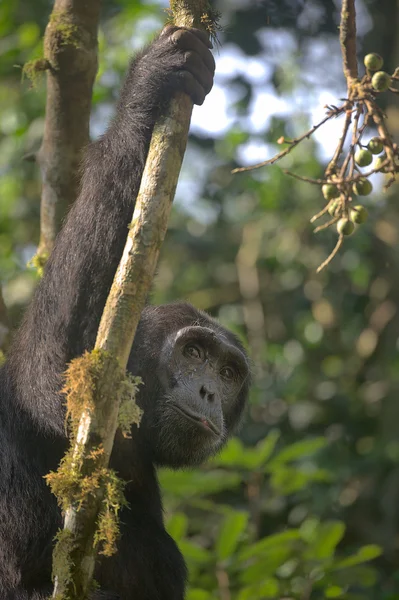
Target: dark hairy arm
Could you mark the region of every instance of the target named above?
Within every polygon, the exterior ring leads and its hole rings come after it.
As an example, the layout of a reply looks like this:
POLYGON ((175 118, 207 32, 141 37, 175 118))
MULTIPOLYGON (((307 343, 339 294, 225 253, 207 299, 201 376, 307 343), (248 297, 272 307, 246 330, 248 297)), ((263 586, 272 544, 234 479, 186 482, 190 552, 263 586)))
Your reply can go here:
POLYGON ((154 123, 175 91, 183 91, 189 94, 195 103, 201 104, 212 87, 214 64, 206 34, 197 30, 169 28, 131 63, 119 100, 115 117, 103 137, 89 147, 84 163, 80 194, 70 212, 63 229, 58 237, 41 282, 11 351, 7 368, 13 382, 14 396, 19 407, 27 411, 40 428, 64 434, 64 417, 59 395, 62 373, 70 360, 93 347, 100 318, 123 249, 143 170, 154 123))

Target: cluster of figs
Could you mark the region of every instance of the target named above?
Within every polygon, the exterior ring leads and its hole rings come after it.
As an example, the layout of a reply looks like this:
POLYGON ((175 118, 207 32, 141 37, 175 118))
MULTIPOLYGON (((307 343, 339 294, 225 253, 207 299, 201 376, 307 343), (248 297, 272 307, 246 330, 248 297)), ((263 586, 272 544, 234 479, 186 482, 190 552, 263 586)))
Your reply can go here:
MULTIPOLYGON (((384 152, 384 145, 382 140, 378 137, 373 137, 365 147, 360 145, 354 155, 354 161, 358 167, 367 167, 373 162, 374 156, 379 155, 372 167, 374 171, 378 171, 383 172, 387 157, 384 152)), ((371 79, 371 84, 374 90, 378 92, 383 92, 388 90, 391 85, 391 76, 387 73, 381 70, 383 63, 383 58, 374 52, 365 56, 364 63, 369 72, 374 72, 371 79)), ((355 226, 364 223, 368 217, 368 211, 363 205, 355 205, 350 208, 348 216, 340 218, 337 223, 337 230, 340 235, 348 236, 354 232, 355 226)), ((331 216, 336 216, 340 214, 341 210, 341 204, 339 200, 341 193, 337 186, 333 182, 322 185, 322 192, 325 199, 329 202, 328 211, 331 216)), ((372 184, 367 177, 361 177, 352 184, 352 192, 357 196, 366 196, 370 194, 372 190, 372 184)))

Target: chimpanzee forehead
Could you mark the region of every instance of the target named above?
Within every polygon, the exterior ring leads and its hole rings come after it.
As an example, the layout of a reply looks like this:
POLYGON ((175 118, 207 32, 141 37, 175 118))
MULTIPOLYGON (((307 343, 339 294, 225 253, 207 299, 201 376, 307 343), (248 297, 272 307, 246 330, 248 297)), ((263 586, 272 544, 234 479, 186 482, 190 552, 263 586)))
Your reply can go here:
POLYGON ((207 326, 203 326, 195 324, 184 327, 177 331, 175 335, 175 341, 183 340, 187 339, 200 339, 218 344, 226 344, 230 345, 227 337, 223 334, 223 330, 219 331, 207 326))

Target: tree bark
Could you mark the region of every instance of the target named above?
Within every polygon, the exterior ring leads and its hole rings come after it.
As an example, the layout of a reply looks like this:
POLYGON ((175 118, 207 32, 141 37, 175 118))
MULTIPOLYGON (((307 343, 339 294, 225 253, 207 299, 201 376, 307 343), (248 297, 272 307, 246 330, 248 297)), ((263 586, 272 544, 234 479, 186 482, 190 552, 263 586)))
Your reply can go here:
POLYGON ((345 77, 347 81, 348 88, 348 92, 350 91, 352 83, 357 80, 358 76, 357 56, 356 45, 356 17, 355 0, 343 0, 341 9, 340 30, 340 42, 343 61, 343 69, 345 77))
POLYGON ((97 70, 97 34, 100 9, 100 0, 55 0, 54 7, 47 26, 44 38, 44 54, 47 71, 47 88, 46 111, 43 141, 37 157, 42 172, 41 229, 38 253, 39 262, 43 264, 50 253, 63 218, 68 208, 76 198, 79 181, 79 167, 82 151, 89 141, 89 123, 93 85, 97 70))

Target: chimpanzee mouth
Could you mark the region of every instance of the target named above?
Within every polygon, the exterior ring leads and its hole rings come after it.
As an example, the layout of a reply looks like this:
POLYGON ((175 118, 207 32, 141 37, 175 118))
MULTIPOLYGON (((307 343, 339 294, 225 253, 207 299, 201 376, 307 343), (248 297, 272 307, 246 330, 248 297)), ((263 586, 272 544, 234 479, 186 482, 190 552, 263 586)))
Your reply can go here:
POLYGON ((206 418, 195 413, 187 409, 183 409, 175 404, 170 404, 171 408, 172 408, 189 420, 200 426, 201 428, 214 435, 220 438, 220 431, 214 424, 210 419, 206 418))

